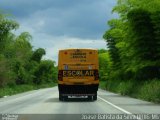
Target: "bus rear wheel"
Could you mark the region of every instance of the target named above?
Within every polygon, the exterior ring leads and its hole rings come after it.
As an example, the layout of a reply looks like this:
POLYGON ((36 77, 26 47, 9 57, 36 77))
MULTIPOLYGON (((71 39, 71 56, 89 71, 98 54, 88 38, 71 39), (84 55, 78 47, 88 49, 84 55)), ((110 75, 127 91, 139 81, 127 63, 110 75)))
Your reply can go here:
POLYGON ((94 95, 93 98, 93 100, 97 100, 97 95, 94 95))
POLYGON ((96 92, 93 96, 93 100, 97 100, 97 94, 96 92))
POLYGON ((63 101, 63 97, 61 93, 59 93, 59 100, 62 101, 63 101))

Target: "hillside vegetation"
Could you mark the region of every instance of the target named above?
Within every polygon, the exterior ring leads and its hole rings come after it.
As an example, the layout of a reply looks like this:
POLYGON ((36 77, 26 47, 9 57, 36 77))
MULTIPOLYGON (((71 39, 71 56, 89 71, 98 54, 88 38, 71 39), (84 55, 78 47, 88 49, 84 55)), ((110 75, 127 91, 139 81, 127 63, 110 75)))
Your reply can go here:
POLYGON ((32 37, 28 32, 24 32, 19 35, 14 35, 13 31, 18 29, 19 25, 17 22, 10 18, 11 17, 0 12, 0 97, 4 96, 5 95, 9 95, 21 92, 28 90, 40 88, 40 86, 43 87, 51 86, 55 85, 55 83, 57 79, 57 67, 55 66, 55 62, 51 60, 43 60, 42 58, 45 53, 46 53, 44 49, 42 48, 33 49, 33 47, 31 44, 32 37))
POLYGON ((112 12, 117 13, 119 17, 116 19, 112 19, 107 22, 110 27, 110 29, 106 31, 103 37, 106 41, 107 45, 107 52, 99 54, 100 60, 100 74, 104 73, 102 77, 101 75, 101 80, 105 81, 105 88, 108 90, 119 93, 123 95, 127 95, 147 100, 160 103, 160 44, 160 1, 158 0, 117 0, 117 5, 114 7, 112 12), (104 64, 101 59, 106 59, 104 64), (104 70, 104 65, 106 66, 104 70))

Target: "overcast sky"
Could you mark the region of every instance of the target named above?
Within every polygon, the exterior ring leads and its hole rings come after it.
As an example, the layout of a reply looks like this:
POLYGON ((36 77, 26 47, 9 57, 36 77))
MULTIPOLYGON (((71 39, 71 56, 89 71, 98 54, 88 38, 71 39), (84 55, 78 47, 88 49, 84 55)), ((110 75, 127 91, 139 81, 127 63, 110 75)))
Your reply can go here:
POLYGON ((95 48, 99 49, 102 48, 106 48, 106 44, 102 37, 104 33, 108 28, 107 23, 108 20, 116 17, 117 16, 111 13, 112 7, 116 5, 116 0, 0 0, 0 10, 2 10, 13 15, 15 20, 20 24, 20 28, 14 33, 18 34, 25 31, 29 32, 33 37, 32 45, 36 48, 40 47, 45 48, 46 52, 45 58, 50 59, 57 61, 57 55, 59 49, 72 48, 95 48))

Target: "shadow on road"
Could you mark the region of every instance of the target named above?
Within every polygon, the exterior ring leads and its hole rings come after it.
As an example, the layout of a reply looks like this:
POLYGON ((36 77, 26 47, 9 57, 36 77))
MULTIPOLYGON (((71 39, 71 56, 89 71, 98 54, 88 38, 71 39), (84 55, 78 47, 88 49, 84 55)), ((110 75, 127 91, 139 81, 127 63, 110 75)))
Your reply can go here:
POLYGON ((50 103, 55 102, 59 102, 59 98, 50 98, 48 99, 44 102, 50 103))
POLYGON ((108 96, 106 97, 120 97, 122 95, 105 95, 97 94, 102 97, 108 96))
POLYGON ((87 98, 69 98, 64 101, 61 102, 94 102, 94 101, 86 99, 87 98))
POLYGON ((83 98, 68 98, 67 100, 63 101, 59 101, 59 98, 50 98, 45 101, 45 102, 49 103, 56 102, 94 102, 94 101, 83 98))
POLYGON ((146 106, 144 107, 149 106, 151 107, 152 105, 153 107, 157 106, 158 108, 157 104, 149 103, 130 103, 132 104, 127 103, 129 104, 125 103, 123 104, 117 104, 115 105, 122 106, 146 106))

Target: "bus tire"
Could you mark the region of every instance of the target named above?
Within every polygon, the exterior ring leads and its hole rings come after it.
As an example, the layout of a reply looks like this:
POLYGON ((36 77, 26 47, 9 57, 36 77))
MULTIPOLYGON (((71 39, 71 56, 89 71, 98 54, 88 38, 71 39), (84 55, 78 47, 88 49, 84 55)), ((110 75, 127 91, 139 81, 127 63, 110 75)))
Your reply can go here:
POLYGON ((93 98, 93 100, 97 100, 97 95, 94 95, 93 98))
POLYGON ((68 97, 67 96, 63 96, 63 101, 67 101, 68 99, 68 97))
POLYGON ((93 100, 97 100, 97 94, 96 92, 93 96, 93 100))
POLYGON ((63 97, 61 93, 59 93, 59 100, 62 101, 63 101, 63 97))
POLYGON ((92 96, 88 96, 88 101, 92 101, 92 96))

